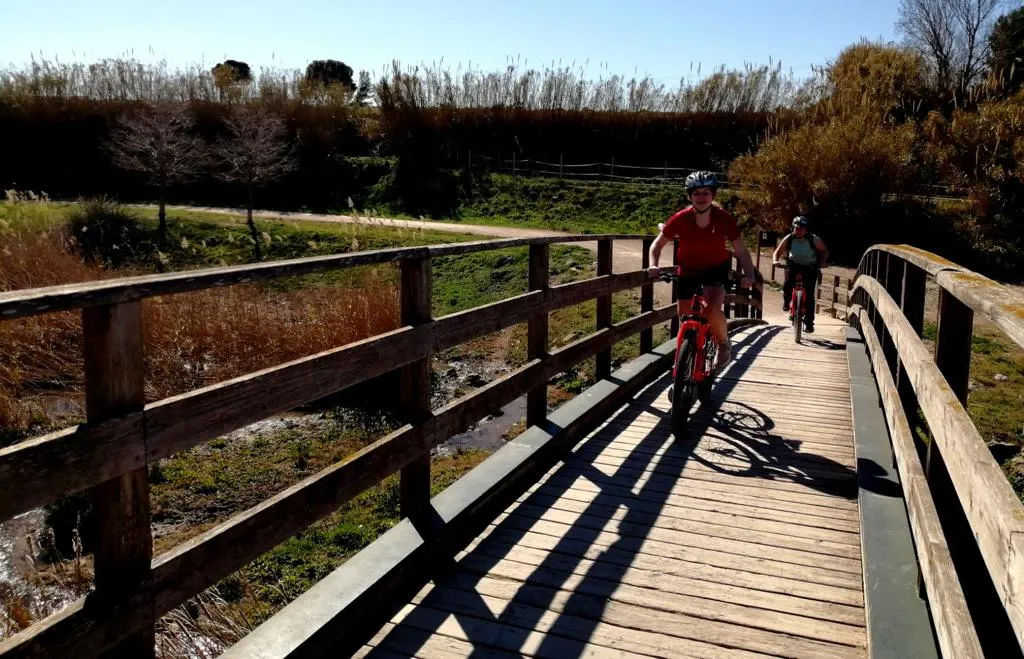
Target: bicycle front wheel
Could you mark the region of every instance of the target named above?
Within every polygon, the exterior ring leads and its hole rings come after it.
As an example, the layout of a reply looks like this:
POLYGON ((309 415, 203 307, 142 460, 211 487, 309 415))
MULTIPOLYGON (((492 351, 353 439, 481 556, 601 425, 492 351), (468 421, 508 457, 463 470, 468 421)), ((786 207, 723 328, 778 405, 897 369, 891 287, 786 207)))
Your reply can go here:
POLYGON ((705 365, 705 376, 697 388, 697 398, 702 405, 707 405, 710 400, 714 377, 716 374, 716 366, 718 351, 718 347, 716 343, 709 338, 706 345, 704 361, 705 365))
POLYGON ((673 389, 672 412, 672 426, 673 434, 678 438, 682 438, 685 432, 689 413, 694 401, 696 392, 692 376, 695 358, 694 336, 691 334, 684 338, 678 349, 673 389))

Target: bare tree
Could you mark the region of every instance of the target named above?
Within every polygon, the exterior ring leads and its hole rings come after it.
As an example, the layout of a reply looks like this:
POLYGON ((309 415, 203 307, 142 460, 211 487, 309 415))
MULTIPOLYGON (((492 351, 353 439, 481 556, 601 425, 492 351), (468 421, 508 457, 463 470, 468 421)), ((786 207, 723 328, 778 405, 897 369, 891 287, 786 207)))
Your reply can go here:
POLYGON ((896 27, 903 35, 907 43, 921 52, 933 66, 937 86, 940 91, 960 96, 971 86, 983 71, 988 52, 988 36, 1003 0, 901 0, 896 27))
POLYGON ((257 258, 261 256, 260 235, 256 228, 252 213, 255 188, 278 179, 295 168, 296 164, 288 138, 285 123, 280 117, 252 106, 239 107, 225 122, 227 137, 215 144, 215 154, 224 166, 218 177, 224 180, 244 185, 247 193, 247 223, 251 236, 254 241, 257 258))
POLYGON ((170 103, 162 103, 149 107, 138 114, 121 118, 112 131, 106 146, 115 166, 142 174, 149 184, 155 186, 159 192, 158 230, 161 243, 165 240, 167 231, 166 216, 166 192, 169 185, 190 181, 200 174, 208 163, 206 144, 193 133, 194 121, 187 107, 170 103))

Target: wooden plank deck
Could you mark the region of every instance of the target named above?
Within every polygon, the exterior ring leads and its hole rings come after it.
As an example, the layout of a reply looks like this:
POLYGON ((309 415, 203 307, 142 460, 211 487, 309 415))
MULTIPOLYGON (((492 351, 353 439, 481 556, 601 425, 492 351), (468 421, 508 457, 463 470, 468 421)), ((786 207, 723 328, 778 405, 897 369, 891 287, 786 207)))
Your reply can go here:
POLYGON ((359 653, 368 656, 711 656, 861 657, 866 655, 859 529, 848 375, 842 323, 819 316, 818 331, 796 346, 789 329, 775 326, 748 329, 733 336, 735 360, 716 383, 712 403, 691 419, 692 436, 681 442, 672 438, 668 423, 667 376, 656 382, 594 433, 504 513, 458 557, 446 576, 422 589, 359 653))

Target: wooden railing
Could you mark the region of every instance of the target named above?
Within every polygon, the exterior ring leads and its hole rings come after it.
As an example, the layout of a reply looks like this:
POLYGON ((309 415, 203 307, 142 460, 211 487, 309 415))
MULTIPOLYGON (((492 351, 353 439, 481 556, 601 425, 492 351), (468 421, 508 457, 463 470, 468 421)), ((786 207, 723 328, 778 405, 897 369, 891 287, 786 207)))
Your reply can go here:
POLYGON ((868 346, 889 426, 919 561, 922 584, 927 596, 942 654, 952 657, 975 657, 1008 653, 1015 644, 1024 649, 1024 508, 966 412, 974 315, 981 314, 1019 345, 1024 346, 1024 298, 999 284, 930 253, 909 246, 877 245, 867 251, 860 262, 849 314, 850 323, 859 326, 868 346), (937 330, 933 356, 922 341, 927 278, 938 286, 937 330), (915 431, 923 421, 929 441, 921 442, 915 431))
MULTIPOLYGON (((333 511, 365 489, 400 470, 400 506, 404 516, 413 514, 430 500, 430 448, 526 393, 528 424, 545 421, 548 379, 595 355, 597 378, 609 376, 612 345, 639 332, 641 352, 651 351, 653 325, 675 318, 675 304, 654 308, 653 283, 646 273, 649 236, 589 236, 501 240, 382 250, 0 293, 0 320, 81 308, 84 334, 87 423, 0 449, 0 521, 79 491, 90 490, 99 526, 95 550, 95 589, 87 596, 0 644, 0 656, 93 656, 110 650, 120 656, 152 656, 156 619, 333 511), (393 331, 156 402, 144 403, 141 304, 149 297, 363 265, 396 263, 401 271, 401 327, 393 331), (147 466, 199 443, 395 370, 401 370, 400 401, 407 424, 354 454, 161 555, 152 557, 147 466), (430 310, 433 257, 523 246, 529 247, 529 291, 509 299, 434 319, 430 310), (430 408, 430 366, 433 353, 522 322, 528 323, 528 363, 511 373, 439 409, 430 408), (597 277, 552 287, 548 278, 550 244, 597 241, 597 277), (548 313, 596 297, 596 333, 556 350, 549 350, 548 313), (614 239, 643 240, 642 270, 612 274, 612 248, 614 239), (612 293, 640 286, 640 314, 612 324, 612 293)), ((760 315, 760 291, 726 297, 734 313, 760 315)))

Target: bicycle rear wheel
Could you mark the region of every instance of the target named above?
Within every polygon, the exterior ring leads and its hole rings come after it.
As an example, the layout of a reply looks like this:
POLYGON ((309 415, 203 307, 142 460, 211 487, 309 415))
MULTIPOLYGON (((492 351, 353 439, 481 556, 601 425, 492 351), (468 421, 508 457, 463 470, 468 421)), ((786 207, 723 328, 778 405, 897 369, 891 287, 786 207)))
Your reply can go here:
POLYGON ((800 344, 801 338, 803 307, 803 290, 797 290, 794 295, 795 299, 793 303, 792 316, 792 321, 793 325, 795 342, 800 344))
POLYGON ((678 350, 673 388, 672 413, 672 426, 673 434, 680 439, 685 433, 689 413, 696 396, 695 385, 692 378, 695 354, 694 337, 692 333, 688 333, 681 343, 678 350))

